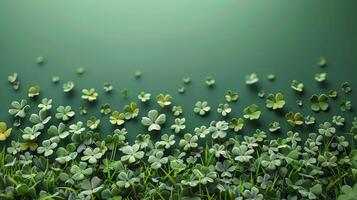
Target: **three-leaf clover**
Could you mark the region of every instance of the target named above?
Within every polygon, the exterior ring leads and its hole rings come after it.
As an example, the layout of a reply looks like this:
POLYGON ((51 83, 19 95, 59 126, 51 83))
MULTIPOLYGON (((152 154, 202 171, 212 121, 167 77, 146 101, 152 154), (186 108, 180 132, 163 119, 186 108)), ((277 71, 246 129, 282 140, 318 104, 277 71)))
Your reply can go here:
POLYGON ((103 90, 104 88, 104 91, 108 93, 112 91, 113 90, 113 86, 109 83, 107 81, 104 85, 103 90))
POLYGON ((120 113, 117 111, 113 111, 111 114, 111 116, 109 118, 110 123, 112 124, 121 125, 125 123, 125 115, 124 113, 120 113))
POLYGON ((314 79, 318 82, 322 82, 326 80, 327 74, 325 73, 319 73, 315 74, 315 75, 314 79))
POLYGON ((226 116, 233 110, 228 106, 230 105, 226 103, 224 104, 219 104, 218 109, 217 107, 217 112, 221 114, 222 116, 226 116))
POLYGON ((272 108, 273 110, 280 109, 284 107, 285 103, 284 97, 282 93, 276 93, 278 94, 273 95, 275 94, 270 94, 267 96, 266 103, 266 107, 268 108, 272 108))
POLYGON ((253 104, 250 106, 245 107, 243 111, 244 115, 243 114, 244 118, 251 120, 254 120, 259 119, 260 115, 261 115, 261 111, 260 111, 258 106, 255 104, 253 104))
POLYGON ((32 98, 33 97, 38 96, 40 94, 40 90, 41 90, 39 86, 33 86, 29 88, 28 93, 28 97, 32 98))
POLYGON ((302 125, 304 122, 304 118, 302 114, 298 112, 297 113, 289 112, 285 115, 285 116, 287 120, 288 123, 292 126, 293 126, 293 127, 302 125))
POLYGON ((225 100, 228 102, 233 102, 237 101, 239 97, 238 93, 234 92, 230 90, 228 90, 225 96, 225 100))
POLYGON ((92 116, 87 122, 87 127, 91 129, 92 130, 98 129, 97 128, 99 125, 101 121, 102 120, 98 119, 94 116, 92 116))
POLYGON ((173 106, 172 111, 174 116, 178 116, 182 114, 183 112, 183 110, 181 106, 173 106))
POLYGON ((144 157, 144 153, 143 151, 139 151, 140 146, 137 144, 135 144, 131 146, 130 145, 124 146, 121 150, 125 155, 124 154, 121 158, 121 161, 128 161, 129 163, 133 163, 137 161, 139 158, 139 160, 144 157))
POLYGON ((37 148, 37 153, 42 154, 44 154, 45 157, 47 157, 53 154, 53 150, 57 147, 57 143, 53 142, 50 141, 52 140, 45 140, 42 142, 42 146, 41 146, 37 148))
POLYGON ((45 98, 43 99, 42 99, 40 104, 38 106, 39 109, 46 111, 46 110, 50 110, 52 107, 52 99, 49 99, 45 98))
POLYGON ((75 86, 74 83, 75 82, 69 81, 63 84, 63 91, 67 93, 73 90, 74 86, 75 86))
POLYGON ((161 107, 163 108, 164 107, 171 105, 172 98, 169 94, 163 95, 165 94, 159 94, 156 98, 157 102, 160 106, 161 107))
POLYGON ((138 95, 138 99, 142 102, 146 102, 150 100, 151 94, 150 93, 146 93, 143 91, 138 95))
POLYGON ((184 136, 184 138, 180 140, 179 145, 181 148, 182 146, 185 151, 191 148, 194 148, 198 146, 197 142, 198 140, 198 139, 197 135, 192 136, 192 134, 188 133, 187 132, 184 136))
POLYGON ((215 81, 212 77, 208 76, 207 78, 206 76, 205 82, 208 87, 212 87, 215 83, 215 81))
POLYGON ((157 169, 161 168, 162 164, 166 164, 168 162, 168 158, 166 157, 164 157, 164 155, 163 151, 158 151, 153 155, 149 156, 148 161, 150 164, 151 162, 151 168, 153 169, 157 169))
POLYGON ((101 148, 97 147, 93 149, 89 147, 85 149, 83 153, 84 154, 81 159, 83 161, 87 161, 87 159, 90 164, 94 164, 98 162, 97 161, 103 156, 103 154, 100 149, 101 148))
POLYGON ((10 135, 12 131, 12 128, 9 128, 8 130, 6 123, 4 122, 0 122, 0 141, 5 141, 10 135))
POLYGON ((291 88, 296 91, 301 92, 303 92, 304 88, 304 84, 296 80, 293 80, 291 84, 291 88))
POLYGON ((318 132, 323 135, 327 137, 332 137, 333 133, 334 135, 336 131, 336 128, 331 125, 332 124, 328 122, 324 122, 324 123, 319 125, 319 127, 318 132))
POLYGON ((237 132, 243 128, 244 124, 244 119, 242 118, 232 118, 230 122, 229 123, 229 128, 233 129, 236 133, 237 132))
POLYGON ((166 116, 165 114, 161 114, 159 115, 157 110, 150 110, 148 113, 148 117, 142 117, 141 123, 145 126, 148 126, 148 131, 157 130, 161 130, 161 126, 160 125, 164 124, 166 120, 166 116))
POLYGON ((12 108, 8 110, 9 114, 15 116, 13 117, 17 117, 24 118, 26 116, 26 112, 31 108, 29 107, 31 106, 27 105, 27 101, 25 100, 21 100, 21 102, 15 101, 14 100, 11 104, 13 108, 12 108))
POLYGON ((175 133, 179 133, 182 130, 186 128, 185 122, 185 118, 176 118, 173 125, 171 127, 172 131, 173 129, 175 133))
POLYGON ((269 131, 272 132, 278 131, 281 127, 280 128, 280 123, 278 122, 273 122, 269 124, 269 131))
POLYGON ((252 85, 258 82, 259 80, 258 76, 256 75, 258 74, 252 73, 246 76, 245 77, 245 83, 248 85, 252 85))

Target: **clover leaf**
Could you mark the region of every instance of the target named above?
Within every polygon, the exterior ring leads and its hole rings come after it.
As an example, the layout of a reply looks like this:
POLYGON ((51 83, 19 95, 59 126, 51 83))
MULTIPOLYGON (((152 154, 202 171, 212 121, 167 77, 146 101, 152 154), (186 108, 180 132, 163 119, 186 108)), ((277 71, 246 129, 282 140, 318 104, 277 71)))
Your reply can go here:
POLYGON ((338 197, 337 199, 340 200, 355 200, 357 195, 357 182, 353 187, 353 189, 351 186, 347 185, 343 185, 341 188, 341 193, 338 197))
POLYGON ((8 130, 6 123, 4 122, 0 122, 0 141, 4 141, 11 135, 12 129, 13 128, 9 128, 8 130))
POLYGON ((296 91, 301 92, 303 92, 304 88, 304 84, 296 80, 293 80, 291 84, 291 88, 296 91))
POLYGON ((46 111, 42 110, 40 110, 38 115, 36 114, 32 114, 29 119, 30 122, 36 126, 38 126, 39 129, 43 129, 45 125, 49 122, 52 117, 51 116, 47 116, 47 115, 46 111))
POLYGON ((69 132, 74 134, 78 134, 76 135, 80 134, 85 131, 85 128, 83 126, 83 122, 81 121, 79 121, 75 124, 73 124, 69 126, 69 130, 70 128, 69 132))
POLYGON ((60 81, 60 77, 58 76, 52 76, 52 81, 55 85, 56 84, 60 81))
POLYGON ((117 111, 113 111, 111 114, 111 116, 109 118, 110 123, 116 125, 121 125, 125 123, 125 115, 124 113, 120 113, 117 111))
POLYGON ((81 160, 83 161, 87 161, 91 164, 93 164, 97 163, 99 159, 103 156, 103 154, 100 149, 100 148, 97 147, 93 149, 89 147, 85 149, 83 153, 85 155, 83 156, 82 156, 81 160))
POLYGON ((215 82, 215 81, 212 77, 208 76, 207 78, 206 76, 205 82, 208 87, 210 87, 214 86, 215 82))
POLYGON ((18 90, 20 86, 20 82, 18 80, 18 75, 17 73, 13 73, 13 74, 8 76, 8 80, 11 85, 12 85, 14 90, 16 91, 18 90))
POLYGON ((332 123, 327 122, 323 122, 325 123, 319 125, 319 127, 318 132, 322 135, 326 136, 327 137, 332 137, 333 134, 335 134, 336 130, 331 124, 332 123))
POLYGON ((237 146, 233 147, 232 152, 232 153, 235 157, 234 159, 238 161, 243 163, 244 162, 248 162, 254 157, 250 154, 253 154, 255 152, 254 149, 249 149, 248 146, 244 145, 239 145, 241 146, 237 146))
POLYGON ((179 86, 177 90, 178 90, 178 92, 182 94, 183 93, 186 91, 185 86, 179 86))
POLYGON ((50 110, 52 107, 52 99, 49 99, 45 98, 43 99, 42 99, 40 104, 38 106, 39 109, 46 111, 46 110, 50 110))
POLYGON ((169 94, 163 95, 165 94, 159 94, 156 98, 157 102, 160 106, 161 107, 163 108, 164 107, 171 105, 172 98, 169 94))
POLYGON ((340 105, 340 110, 343 111, 348 111, 352 109, 352 106, 351 101, 345 100, 341 102, 340 105))
POLYGON ((209 128, 207 128, 207 127, 203 125, 204 126, 198 127, 197 126, 194 130, 195 134, 199 137, 201 138, 205 138, 210 132, 209 128))
POLYGON ((178 116, 182 114, 183 112, 183 110, 181 106, 173 106, 172 111, 174 116, 178 116))
POLYGON ((280 128, 280 123, 278 122, 273 122, 269 124, 269 130, 270 132, 274 132, 278 131, 281 127, 280 128))
POLYGON ((109 104, 107 103, 103 104, 100 106, 100 113, 105 114, 103 115, 107 115, 111 112, 111 108, 109 104))
POLYGON ((316 118, 312 116, 309 115, 305 117, 305 124, 309 125, 314 124, 315 124, 316 120, 316 118))
POLYGON ((172 131, 173 129, 175 133, 178 133, 182 130, 186 128, 185 122, 185 118, 176 118, 174 123, 171 127, 172 131))
POLYGON ((273 95, 275 94, 270 94, 267 96, 266 103, 266 107, 268 108, 272 108, 273 110, 280 109, 284 107, 285 103, 284 97, 282 93, 276 93, 278 94, 273 95))
POLYGON ((87 127, 91 129, 92 130, 93 130, 97 129, 101 121, 102 120, 98 119, 94 116, 93 116, 88 120, 87 121, 87 127))
POLYGON ((243 111, 244 115, 243 114, 244 118, 251 120, 254 120, 259 119, 260 115, 261 115, 261 111, 260 111, 258 106, 256 104, 252 104, 252 105, 245 107, 243 111))
POLYGON ((346 93, 350 93, 352 90, 352 88, 350 84, 348 83, 350 82, 343 82, 341 85, 342 91, 344 91, 346 93))
POLYGON ((325 73, 319 73, 315 74, 315 75, 314 79, 318 82, 322 82, 326 80, 327 74, 325 73))
POLYGON ((21 102, 15 101, 14 100, 11 104, 12 107, 14 107, 8 110, 9 114, 14 116, 15 117, 24 118, 26 116, 26 112, 31 108, 29 107, 31 106, 27 105, 27 101, 25 100, 21 100, 21 102))
POLYGON ((138 116, 139 112, 139 109, 136 103, 135 102, 131 102, 129 105, 125 105, 124 108, 125 115, 125 119, 132 119, 138 116))
POLYGON ((319 95, 320 96, 315 95, 311 96, 310 100, 311 104, 311 108, 312 110, 317 112, 321 110, 324 111, 326 111, 328 109, 329 105, 327 101, 328 101, 328 99, 327 95, 323 94, 319 95))
POLYGON ((181 148, 182 146, 184 150, 187 151, 188 149, 197 147, 198 145, 197 143, 198 139, 197 135, 193 135, 189 133, 186 133, 184 136, 184 138, 180 140, 179 145, 181 148))
POLYGON ((238 93, 234 92, 230 90, 229 90, 226 92, 225 99, 227 102, 233 102, 237 101, 239 97, 238 93))
POLYGON ((242 118, 232 118, 230 122, 229 123, 229 128, 233 129, 235 132, 239 132, 239 130, 242 130, 244 125, 244 119, 242 118))
POLYGON ((121 158, 121 161, 128 161, 129 163, 133 163, 137 161, 137 159, 139 160, 144 157, 144 153, 143 151, 139 151, 139 145, 137 144, 135 144, 131 146, 130 145, 124 146, 121 150, 125 155, 124 154, 121 158))
POLYGON ((168 158, 166 157, 164 157, 164 153, 161 151, 156 152, 154 155, 149 156, 148 161, 150 164, 151 162, 151 168, 153 169, 157 169, 161 168, 162 164, 166 164, 168 162, 168 158))
POLYGON ((41 90, 39 86, 33 86, 29 88, 28 91, 28 97, 32 98, 38 96, 40 94, 40 90, 41 90))
POLYGON ((140 179, 139 177, 135 177, 133 171, 129 170, 125 170, 127 171, 121 171, 118 176, 118 182, 117 180, 116 185, 120 188, 128 188, 137 183, 141 180, 140 179))
POLYGON ((40 131, 39 133, 39 128, 36 126, 32 126, 34 127, 27 127, 22 131, 23 133, 22 137, 24 140, 28 140, 32 141, 37 139, 37 138, 41 133, 40 131))
POLYGON ((39 64, 43 64, 45 60, 45 57, 43 56, 38 56, 36 59, 36 63, 39 64))
POLYGON ((102 180, 96 176, 95 176, 90 179, 91 180, 87 179, 80 183, 80 185, 83 190, 83 191, 79 193, 79 197, 83 199, 84 199, 83 196, 93 196, 93 194, 100 192, 103 188, 104 186, 102 184, 102 180))
POLYGON ((72 145, 67 145, 67 149, 62 147, 59 147, 56 152, 57 157, 56 158, 55 160, 61 164, 64 164, 69 162, 73 160, 77 157, 78 153, 73 150, 75 150, 75 146, 74 148, 69 147, 72 145))
POLYGON ((345 119, 341 116, 333 116, 332 121, 332 122, 338 126, 344 126, 345 119))
POLYGON ((256 75, 258 74, 252 73, 246 76, 245 77, 245 83, 248 85, 252 85, 258 82, 259 80, 258 76, 256 75))
POLYGON ((148 126, 148 131, 159 130, 161 130, 161 126, 160 125, 164 124, 166 120, 166 116, 165 114, 161 114, 159 115, 157 110, 150 110, 148 113, 148 117, 142 117, 141 123, 145 126, 148 126))
POLYGON ((210 124, 209 130, 212 134, 212 138, 214 139, 221 138, 225 138, 227 134, 227 131, 229 127, 228 123, 224 121, 217 121, 219 122, 212 121, 210 124))
POLYGON ((297 113, 289 112, 285 115, 285 116, 287 120, 288 123, 292 126, 293 126, 293 127, 302 125, 304 122, 304 118, 302 114, 298 112, 297 113))
POLYGON ((88 90, 87 89, 83 89, 82 92, 83 93, 81 97, 83 99, 85 99, 89 101, 90 102, 92 102, 96 100, 98 95, 98 93, 94 90, 96 89, 92 88, 88 90))
POLYGON ((158 142, 158 144, 162 146, 166 149, 168 149, 173 145, 174 145, 176 141, 175 140, 175 136, 173 135, 167 136, 169 135, 165 134, 161 136, 161 141, 158 142))
POLYGON ((104 91, 108 93, 112 91, 114 87, 113 86, 113 85, 107 82, 103 84, 105 85, 103 87, 104 91))
POLYGON ((323 67, 327 65, 327 61, 324 57, 320 57, 318 62, 316 63, 321 67, 323 67))
POLYGON ((199 101, 195 103, 194 112, 202 116, 206 114, 206 113, 210 111, 211 107, 209 105, 208 107, 208 102, 204 101, 203 102, 199 101))
POLYGON ((75 85, 74 84, 72 81, 69 81, 63 84, 63 91, 67 93, 72 91, 75 85))
POLYGON ((142 102, 146 102, 150 100, 151 94, 150 93, 146 93, 143 91, 138 95, 138 99, 142 102))
POLYGON ((86 176, 90 176, 93 172, 93 168, 90 167, 86 167, 89 165, 85 162, 79 162, 79 164, 77 165, 72 165, 72 166, 70 170, 71 174, 73 174, 72 178, 77 181, 79 181, 83 180, 86 176))
POLYGON ((44 154, 45 157, 47 157, 53 154, 53 148, 54 150, 57 146, 57 143, 52 142, 49 140, 45 140, 42 142, 42 146, 38 147, 37 149, 37 153, 42 154, 44 154))
POLYGON ((57 119, 61 119, 63 121, 67 121, 71 118, 75 116, 75 112, 71 110, 71 106, 65 106, 67 107, 61 106, 60 106, 55 110, 57 110, 57 114, 56 112, 55 116, 57 119))
POLYGON ((337 91, 333 90, 330 90, 328 96, 332 98, 336 98, 338 95, 337 91))
POLYGON ((233 110, 228 106, 230 105, 226 103, 224 104, 219 104, 217 110, 217 112, 221 114, 222 116, 226 116, 233 110))

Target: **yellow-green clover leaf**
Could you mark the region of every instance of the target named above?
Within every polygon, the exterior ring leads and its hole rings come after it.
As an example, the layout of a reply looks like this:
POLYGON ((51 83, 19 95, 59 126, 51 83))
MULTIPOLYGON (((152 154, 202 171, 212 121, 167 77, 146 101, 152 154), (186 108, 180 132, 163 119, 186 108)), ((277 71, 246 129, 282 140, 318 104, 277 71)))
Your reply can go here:
POLYGON ((202 101, 198 101, 198 103, 197 101, 193 110, 196 113, 202 116, 206 114, 206 113, 210 111, 211 107, 209 105, 208 107, 208 102, 206 101, 200 102, 202 101))
POLYGON ((55 116, 57 119, 61 119, 63 121, 67 121, 75 115, 75 112, 71 110, 71 106, 65 106, 67 107, 61 106, 60 105, 57 109, 57 114, 56 112, 55 116))
POLYGON ((146 93, 143 91, 138 95, 138 99, 142 102, 146 102, 150 100, 151 94, 150 93, 146 93))
POLYGON ((33 86, 29 88, 28 93, 28 97, 32 98, 39 95, 40 94, 40 90, 41 90, 39 86, 33 86))
POLYGON ((260 111, 258 106, 255 104, 253 104, 250 106, 245 107, 243 111, 244 115, 243 114, 244 118, 251 120, 254 120, 259 119, 260 115, 261 115, 261 111, 260 111))
POLYGON ((252 85, 258 82, 259 80, 258 76, 256 75, 258 74, 252 73, 246 76, 245 77, 245 83, 248 85, 252 85))
POLYGON ((225 99, 227 102, 235 102, 237 101, 239 97, 238 93, 234 92, 230 90, 229 90, 226 92, 225 99))
POLYGON ((101 121, 102 120, 98 119, 94 116, 92 116, 87 122, 87 127, 91 129, 92 130, 93 130, 97 129, 101 121))
POLYGON ((267 96, 266 103, 266 107, 268 108, 272 108, 273 110, 280 109, 284 107, 285 103, 284 97, 282 93, 276 93, 278 94, 273 95, 275 94, 270 94, 267 96))
POLYGON ((322 82, 326 80, 327 74, 325 73, 319 73, 315 74, 315 75, 314 79, 318 82, 322 82))
POLYGON ((304 118, 302 114, 298 112, 297 113, 289 112, 285 115, 285 116, 287 120, 288 123, 292 126, 293 126, 293 127, 302 125, 304 122, 304 118))
POLYGON ((172 98, 169 94, 163 95, 165 94, 159 94, 156 98, 157 102, 160 106, 161 107, 163 108, 164 107, 171 105, 172 98))
POLYGON ((228 106, 230 105, 226 103, 224 104, 219 104, 217 110, 217 112, 221 114, 222 116, 226 116, 233 110, 228 106))
POLYGON ((324 94, 322 94, 318 96, 317 95, 313 95, 310 99, 311 104, 311 108, 312 110, 317 112, 321 110, 324 111, 326 111, 329 107, 329 105, 327 101, 328 101, 328 96, 324 94))
POLYGON ((75 85, 74 84, 72 81, 69 81, 63 84, 63 91, 67 93, 68 92, 72 91, 75 85))
POLYGON ((121 125, 125 123, 125 115, 124 113, 120 113, 117 111, 113 111, 111 114, 111 116, 109 118, 110 123, 116 125, 114 124, 118 125, 121 125))
POLYGON ((4 122, 0 122, 0 141, 4 141, 11 135, 12 129, 13 128, 9 128, 8 130, 6 123, 4 122))
POLYGON ((131 102, 129 105, 125 105, 124 108, 125 115, 125 119, 132 119, 138 116, 139 112, 139 109, 136 103, 135 102, 131 102))
POLYGON ((291 88, 296 91, 301 92, 303 92, 304 88, 304 84, 303 83, 296 80, 293 80, 291 84, 291 88))
POLYGON ((244 119, 242 118, 232 118, 230 122, 229 123, 229 128, 233 129, 236 132, 238 132, 243 129, 244 123, 244 119))
POLYGON ((165 114, 161 114, 159 115, 157 110, 150 110, 148 113, 148 117, 142 117, 141 123, 145 126, 148 126, 148 131, 159 130, 161 130, 161 126, 160 125, 164 124, 166 121, 166 116, 165 114))
POLYGON ((96 89, 92 88, 88 90, 87 89, 83 89, 82 92, 83 93, 81 97, 82 99, 86 99, 90 102, 92 102, 96 100, 98 95, 98 93, 94 90, 96 89))

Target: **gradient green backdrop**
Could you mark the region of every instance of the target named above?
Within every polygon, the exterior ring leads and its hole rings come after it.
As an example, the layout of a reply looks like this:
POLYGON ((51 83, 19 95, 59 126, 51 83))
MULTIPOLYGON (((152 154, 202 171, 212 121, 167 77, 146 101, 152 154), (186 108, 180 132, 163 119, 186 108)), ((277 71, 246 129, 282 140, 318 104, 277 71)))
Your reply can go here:
MULTIPOLYGON (((299 111, 305 114, 314 114, 309 108, 309 98, 312 94, 328 92, 331 88, 338 90, 340 95, 328 113, 317 114, 319 122, 331 119, 334 112, 343 116, 350 125, 354 112, 340 112, 338 105, 345 98, 352 101, 357 98, 355 91, 345 97, 340 91, 340 84, 344 81, 348 81, 356 87, 357 55, 357 1, 311 0, 288 1, 284 0, 256 1, 245 1, 187 0, 173 1, 163 0, 141 1, 136 0, 126 1, 111 0, 105 1, 77 0, 47 1, 43 0, 33 1, 1 0, 0 5, 0 62, 1 74, 0 121, 12 122, 7 112, 11 101, 26 98, 27 88, 38 84, 42 89, 40 97, 36 102, 29 100, 32 105, 46 96, 54 99, 55 108, 59 105, 71 105, 77 113, 75 120, 86 120, 93 115, 99 116, 99 106, 103 103, 110 103, 113 109, 120 109, 137 95, 142 90, 152 93, 154 97, 160 92, 169 93, 174 97, 174 105, 182 105, 187 122, 187 132, 192 132, 194 127, 222 118, 215 111, 218 104, 224 101, 223 95, 228 88, 239 92, 240 98, 236 104, 232 105, 233 111, 230 116, 242 117, 242 108, 256 102, 263 110, 262 118, 256 123, 247 123, 243 134, 251 134, 256 127, 266 130, 266 126, 273 121, 280 121, 284 128, 278 136, 285 135, 288 127, 284 117, 265 108, 265 101, 257 97, 257 90, 264 89, 267 93, 280 91, 284 93, 288 102, 285 111, 299 111), (79 105, 88 104, 80 98, 81 89, 95 87, 100 93, 99 99, 95 105, 91 106, 87 116, 80 116, 78 112, 79 105), (208 100, 213 109, 209 116, 202 118, 194 115, 192 110, 194 103, 199 100, 208 100), (15 93, 7 82, 7 75, 17 71, 22 88, 15 93), (290 83, 294 78, 305 83, 306 92, 301 97, 291 90, 290 83), (257 89, 244 84, 244 76, 253 72, 257 73, 260 79, 257 89), (193 78, 184 95, 177 94, 177 89, 182 83, 181 78, 189 74, 193 78), (66 95, 62 89, 63 81, 73 80, 76 86, 73 95, 66 95), (326 84, 320 85, 313 79, 314 74, 325 70, 328 75, 326 84), (204 83, 205 76, 213 76, 216 80, 215 88, 209 89, 204 83), (111 95, 105 94, 102 88, 107 81, 112 83, 115 88, 111 95), (325 68, 318 67, 316 63, 320 56, 326 56, 329 65, 325 68), (82 76, 78 76, 75 69, 80 66, 86 66, 87 72, 82 76), (130 100, 123 99, 120 91, 125 88, 129 89, 130 100), (46 60, 40 67, 36 63, 36 58, 39 54, 45 56, 46 60), (134 77, 134 72, 138 69, 143 70, 143 76, 137 81, 134 77), (277 76, 275 82, 269 82, 266 78, 267 73, 273 73, 277 76), (62 81, 56 85, 51 82, 52 75, 59 75, 62 81), (301 110, 295 102, 297 98, 304 100, 304 106, 301 110)), ((132 143, 137 133, 145 133, 145 128, 138 125, 141 117, 150 108, 159 108, 153 100, 149 106, 143 107, 138 120, 129 122, 125 126, 129 131, 129 138, 132 143)), ((102 117, 101 133, 110 134, 113 128, 108 122, 107 117, 102 117)), ((168 126, 174 117, 169 117, 169 121, 163 132, 172 133, 168 126)), ((305 135, 311 130, 299 130, 305 135)), ((15 130, 14 137, 20 135, 15 130)))

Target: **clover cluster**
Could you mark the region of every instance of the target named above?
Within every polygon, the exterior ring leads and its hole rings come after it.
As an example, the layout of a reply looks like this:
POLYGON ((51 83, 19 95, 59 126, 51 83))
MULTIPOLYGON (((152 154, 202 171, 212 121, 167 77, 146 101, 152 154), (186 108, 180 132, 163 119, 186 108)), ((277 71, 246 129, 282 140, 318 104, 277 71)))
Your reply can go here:
MULTIPOLYGON (((284 137, 269 139, 268 135, 280 130, 281 126, 278 121, 271 122, 266 132, 258 128, 251 136, 239 134, 249 121, 260 120, 262 110, 254 103, 243 108, 242 117, 229 117, 232 110, 231 105, 239 100, 238 92, 228 90, 224 96, 225 102, 219 104, 215 111, 223 117, 206 125, 198 125, 192 130, 186 130, 186 120, 182 112, 194 112, 198 117, 203 117, 214 110, 207 100, 196 101, 193 108, 185 109, 172 103, 173 97, 169 94, 158 94, 155 99, 160 108, 170 108, 175 119, 171 123, 161 110, 151 110, 147 113, 140 113, 140 105, 152 101, 152 94, 143 91, 138 94, 138 100, 124 106, 122 111, 112 109, 108 103, 101 105, 99 110, 115 128, 112 134, 100 135, 101 118, 92 115, 86 122, 73 120, 77 113, 68 105, 61 105, 56 108, 52 107, 53 99, 43 98, 35 108, 31 108, 26 100, 13 101, 8 112, 13 118, 14 122, 10 129, 5 122, 0 122, 0 142, 11 138, 11 133, 20 135, 20 141, 11 140, 11 144, 3 149, 0 158, 0 199, 110 199, 114 200, 127 199, 243 199, 255 200, 268 199, 338 199, 342 200, 357 199, 357 151, 354 144, 357 140, 357 116, 348 127, 348 133, 341 133, 335 128, 346 125, 344 116, 332 115, 331 121, 323 121, 315 126, 318 120, 313 116, 304 116, 301 112, 283 111, 286 103, 282 92, 266 94, 260 90, 258 96, 265 99, 266 107, 273 112, 284 112, 287 124, 290 128, 284 137), (137 135, 134 143, 130 144, 127 139, 128 132, 125 127, 125 123, 131 120, 146 127, 147 133, 137 135), (311 133, 299 133, 295 128, 300 126, 310 127, 311 133), (169 124, 172 134, 161 132, 163 124, 169 124), (159 134, 159 140, 152 139, 152 134, 159 134), (56 110, 54 115, 49 114, 51 110, 56 110), (309 135, 303 139, 302 134, 309 135)), ((315 112, 328 111, 330 99, 336 98, 338 91, 332 90, 327 94, 317 94, 310 97, 310 107, 315 112)), ((95 88, 83 89, 81 98, 89 102, 95 102, 99 96, 95 88)), ((9 82, 16 91, 21 86, 16 72, 8 77, 9 82)), ((291 88, 298 93, 304 91, 304 84, 294 79, 291 84, 291 88)), ((246 76, 246 85, 255 85, 259 80, 258 75, 254 73, 246 76)), ((41 90, 39 86, 33 86, 28 89, 28 97, 33 98, 39 95, 41 90)), ((348 99, 339 104, 341 112, 351 111, 352 105, 348 99)), ((183 77, 183 84, 178 89, 179 94, 185 92, 185 88, 191 81, 191 77, 183 77)), ((71 92, 75 86, 73 81, 63 83, 63 92, 71 92)), ((341 92, 348 94, 353 90, 347 81, 341 85, 341 92)), ((326 72, 315 74, 315 80, 319 82, 326 81, 326 72)), ((215 84, 213 77, 207 77, 205 82, 209 88, 215 84)), ((105 83, 103 89, 108 93, 115 88, 109 83, 105 83)), ((321 58, 318 63, 322 68, 327 65, 326 59, 321 58)), ((86 106, 81 106, 79 115, 87 114, 86 106)), ((76 71, 80 74, 85 73, 85 68, 81 67, 76 71)), ((44 64, 44 57, 38 57, 38 64, 44 64)), ((57 84, 61 79, 55 75, 52 80, 57 84)), ((266 77, 272 81, 276 78, 272 73, 266 77)), ((140 70, 134 73, 138 79, 142 74, 140 70)), ((129 90, 122 90, 123 96, 127 96, 129 90)), ((297 105, 302 106, 302 100, 297 100, 297 105)))

